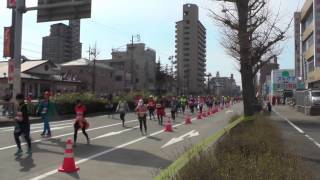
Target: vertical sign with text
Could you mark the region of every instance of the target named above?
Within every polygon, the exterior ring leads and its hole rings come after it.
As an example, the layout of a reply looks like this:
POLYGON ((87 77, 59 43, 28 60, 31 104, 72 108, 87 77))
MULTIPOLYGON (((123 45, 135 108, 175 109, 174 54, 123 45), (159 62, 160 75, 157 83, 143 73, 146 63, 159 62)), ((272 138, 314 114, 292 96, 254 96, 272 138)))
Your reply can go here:
POLYGON ((315 19, 314 17, 315 37, 315 53, 314 57, 315 61, 315 66, 320 67, 320 0, 314 0, 314 13, 315 19))
POLYGON ((4 27, 4 37, 3 52, 3 57, 12 57, 13 52, 12 51, 12 38, 11 40, 12 36, 12 27, 4 27))
POLYGON ((13 83, 14 71, 14 63, 13 59, 10 59, 8 62, 8 84, 12 84, 13 83))

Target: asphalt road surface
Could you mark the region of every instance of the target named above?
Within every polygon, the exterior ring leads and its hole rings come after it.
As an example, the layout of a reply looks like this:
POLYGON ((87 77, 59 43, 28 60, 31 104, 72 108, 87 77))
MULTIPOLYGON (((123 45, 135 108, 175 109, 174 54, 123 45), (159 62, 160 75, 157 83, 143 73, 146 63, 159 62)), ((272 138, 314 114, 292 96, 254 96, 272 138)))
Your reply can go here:
POLYGON ((274 106, 274 113, 270 116, 276 123, 277 121, 278 126, 282 132, 282 134, 284 141, 287 145, 291 149, 301 158, 309 170, 311 170, 314 174, 316 179, 320 179, 320 116, 307 116, 302 113, 298 112, 293 108, 288 106, 274 106))
POLYGON ((126 115, 126 127, 122 127, 122 124, 117 115, 113 119, 106 116, 100 116, 87 118, 90 123, 90 127, 88 133, 91 140, 91 144, 87 146, 85 138, 82 134, 81 129, 78 133, 78 141, 77 145, 74 149, 74 154, 76 162, 80 169, 77 173, 67 174, 56 171, 63 161, 67 138, 73 138, 73 120, 69 120, 51 123, 52 137, 48 139, 40 137, 43 126, 42 124, 32 124, 31 129, 33 155, 26 155, 26 145, 22 146, 24 153, 21 157, 13 156, 17 149, 14 142, 12 127, 0 128, 0 180, 37 180, 41 179, 58 180, 80 179, 89 180, 123 180, 127 179, 134 180, 150 180, 159 173, 161 169, 168 167, 187 148, 211 135, 228 124, 229 119, 236 114, 241 114, 242 110, 242 105, 238 104, 230 108, 219 112, 209 118, 201 120, 196 120, 194 114, 191 125, 185 125, 183 115, 180 114, 173 125, 174 132, 164 132, 163 127, 158 125, 157 121, 151 120, 147 120, 148 131, 148 135, 142 136, 139 130, 137 118, 135 114, 131 113, 126 115))

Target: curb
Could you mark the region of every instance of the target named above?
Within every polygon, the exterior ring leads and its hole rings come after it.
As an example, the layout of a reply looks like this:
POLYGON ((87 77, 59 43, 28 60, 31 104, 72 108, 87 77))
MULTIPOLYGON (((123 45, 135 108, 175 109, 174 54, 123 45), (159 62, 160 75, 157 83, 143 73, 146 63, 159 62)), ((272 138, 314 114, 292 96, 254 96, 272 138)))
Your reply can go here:
POLYGON ((204 140, 198 144, 195 145, 190 149, 184 153, 175 161, 168 167, 159 174, 159 175, 154 178, 154 180, 161 180, 172 179, 173 175, 177 174, 177 172, 185 166, 189 161, 191 159, 196 156, 200 152, 208 147, 209 145, 214 143, 219 139, 226 133, 236 126, 246 118, 242 117, 227 125, 211 136, 204 140))

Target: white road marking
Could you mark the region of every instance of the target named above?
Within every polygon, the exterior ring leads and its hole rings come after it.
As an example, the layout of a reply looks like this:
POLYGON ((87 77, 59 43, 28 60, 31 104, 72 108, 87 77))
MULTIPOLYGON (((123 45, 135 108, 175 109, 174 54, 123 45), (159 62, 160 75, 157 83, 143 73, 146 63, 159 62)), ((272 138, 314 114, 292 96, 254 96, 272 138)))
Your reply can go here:
MULTIPOLYGON (((115 147, 101 152, 90 156, 86 158, 76 161, 77 166, 78 165, 93 159, 106 154, 110 153, 114 151, 125 147, 130 145, 141 141, 147 138, 148 137, 154 136, 160 134, 164 132, 164 130, 160 130, 147 136, 142 137, 131 141, 120 145, 115 147)), ((30 179, 31 180, 40 180, 45 178, 58 172, 56 169, 54 170, 53 170, 38 176, 30 179)), ((183 123, 177 124, 172 127, 177 127, 183 125, 184 125, 184 121, 183 123)), ((196 118, 193 118, 192 121, 196 120, 196 118)))
POLYGON ((164 148, 171 145, 179 142, 184 140, 186 138, 184 137, 191 138, 197 136, 199 136, 199 132, 195 130, 193 130, 177 138, 173 138, 160 148, 164 148))
MULTIPOLYGON (((74 123, 72 122, 73 123, 69 123, 57 124, 53 124, 53 126, 50 122, 50 127, 59 127, 67 125, 71 125, 74 123)), ((43 124, 42 126, 36 126, 38 127, 31 126, 30 129, 33 130, 38 129, 42 129, 43 128, 43 124)), ((10 128, 12 129, 3 130, 2 132, 10 132, 14 131, 14 128, 10 128)), ((38 132, 40 132, 39 130, 38 132)), ((3 133, 2 135, 4 135, 3 133)))
POLYGON ((274 110, 272 111, 274 112, 280 117, 286 121, 294 128, 300 133, 303 135, 314 144, 319 148, 320 148, 320 143, 319 143, 307 134, 301 129, 290 121, 288 118, 283 116, 278 112, 274 110))
MULTIPOLYGON (((51 132, 53 130, 57 130, 64 129, 69 127, 73 127, 69 125, 67 126, 62 126, 50 128, 51 132)), ((33 134, 39 132, 43 132, 43 130, 38 130, 30 132, 30 134, 33 134)))
POLYGON ((120 134, 124 132, 130 131, 131 130, 136 129, 140 126, 135 126, 135 127, 119 131, 115 132, 110 132, 106 134, 93 138, 89 139, 92 140, 90 141, 103 138, 112 136, 120 134))
POLYGON ((233 113, 233 110, 228 110, 224 113, 228 114, 233 113))
MULTIPOLYGON (((99 127, 88 129, 87 132, 88 132, 100 129, 111 127, 119 125, 122 125, 122 123, 115 123, 117 124, 113 124, 99 127)), ((71 135, 73 135, 73 131, 72 133, 70 133, 54 136, 50 138, 47 139, 51 139, 63 137, 71 135)), ((2 147, 1 146, 0 151, 16 147, 16 145, 12 145, 10 146, 2 147)), ((35 143, 43 141, 45 139, 40 139, 32 141, 32 143, 35 143)), ((126 123, 134 122, 138 120, 129 120, 131 121, 126 121, 126 123)), ((21 146, 26 145, 26 143, 21 143, 21 146)))

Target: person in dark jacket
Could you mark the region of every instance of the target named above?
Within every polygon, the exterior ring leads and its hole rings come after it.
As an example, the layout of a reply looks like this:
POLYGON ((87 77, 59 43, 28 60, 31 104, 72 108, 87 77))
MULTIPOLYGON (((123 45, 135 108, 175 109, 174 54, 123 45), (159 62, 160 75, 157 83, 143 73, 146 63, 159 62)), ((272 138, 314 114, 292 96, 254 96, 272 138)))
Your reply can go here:
POLYGON ((27 143, 28 147, 27 153, 30 154, 32 153, 31 146, 30 129, 30 125, 28 111, 27 106, 24 102, 24 95, 22 94, 18 94, 16 97, 16 98, 18 105, 17 111, 14 120, 15 118, 16 124, 14 130, 14 138, 18 149, 15 155, 19 155, 23 152, 21 148, 21 145, 20 136, 23 135, 27 143))

